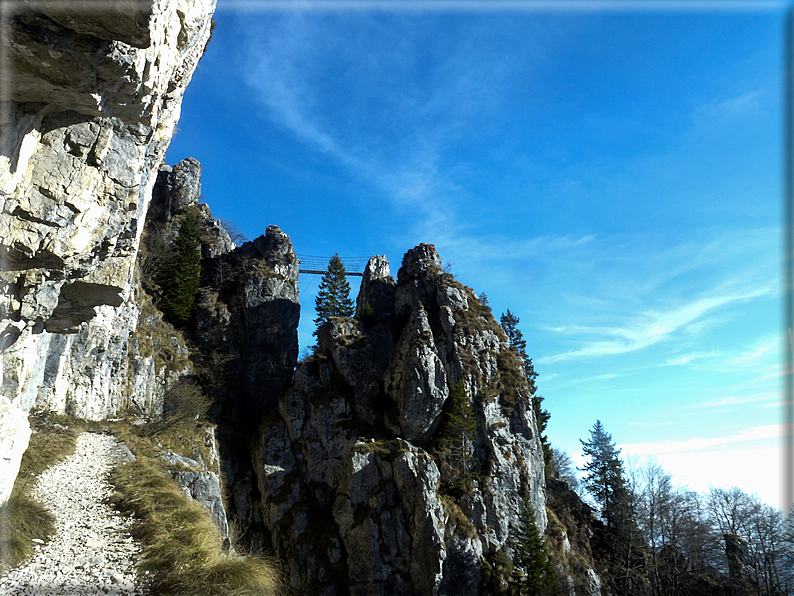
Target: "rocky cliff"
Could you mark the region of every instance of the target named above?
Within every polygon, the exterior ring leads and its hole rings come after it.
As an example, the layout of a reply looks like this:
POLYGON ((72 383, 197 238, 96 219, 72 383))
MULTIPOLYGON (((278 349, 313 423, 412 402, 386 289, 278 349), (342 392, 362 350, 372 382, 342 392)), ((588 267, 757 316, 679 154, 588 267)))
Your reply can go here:
POLYGON ((134 279, 138 244, 156 175, 180 112, 181 98, 209 38, 215 0, 148 0, 132 3, 109 0, 99 12, 84 4, 52 1, 18 4, 2 13, 0 36, 3 45, 2 136, 0 151, 0 382, 4 405, 24 412, 37 405, 91 419, 102 419, 125 408, 133 394, 127 372, 129 340, 138 320, 134 279))
POLYGON ((24 412, 36 406, 95 420, 125 413, 156 420, 172 389, 197 379, 214 402, 209 414, 218 424, 218 450, 213 436, 194 455, 161 448, 185 490, 215 511, 220 526, 226 523, 217 487, 220 470, 226 478, 235 525, 254 547, 270 548, 284 561, 296 594, 477 594, 484 584, 503 585, 497 562, 513 556, 525 502, 533 510, 541 533, 547 524, 542 453, 522 364, 487 307, 467 288, 442 271, 434 246, 422 243, 406 254, 395 281, 384 256, 369 260, 353 319, 332 319, 320 331, 317 353, 298 364, 298 261, 288 236, 274 225, 254 241, 235 246, 199 199, 201 165, 190 158, 171 168, 161 162, 178 114, 181 96, 209 38, 214 0, 150 0, 133 4, 109 2, 106 14, 81 13, 79 3, 42 2, 2 18, 2 40, 14 77, 2 90, 4 135, 0 159, 0 384, 2 391, 3 444, 10 454, 26 443, 24 412), (146 277, 160 242, 171 243, 185 216, 200 224, 203 281, 190 329, 192 349, 156 308, 157 286, 146 277))
POLYGON ((482 306, 472 291, 441 271, 441 261, 432 245, 420 245, 407 253, 395 283, 384 257, 374 257, 368 264, 359 294, 357 319, 333 319, 320 330, 317 354, 297 365, 294 381, 265 417, 251 451, 264 525, 273 550, 288 563, 294 591, 307 594, 413 594, 478 593, 483 565, 499 550, 511 555, 524 497, 530 502, 542 531, 546 524, 543 460, 526 381, 517 357, 489 310, 482 306), (451 452, 442 441, 453 389, 460 382, 476 422, 476 430, 459 438, 468 457, 465 475, 453 465, 451 452))

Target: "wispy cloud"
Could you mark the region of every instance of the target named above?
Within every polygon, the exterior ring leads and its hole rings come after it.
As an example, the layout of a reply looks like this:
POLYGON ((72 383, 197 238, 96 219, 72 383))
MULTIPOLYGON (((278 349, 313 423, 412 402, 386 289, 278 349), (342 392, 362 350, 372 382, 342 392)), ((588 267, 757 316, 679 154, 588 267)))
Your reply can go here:
POLYGON ((703 409, 720 408, 750 403, 774 400, 778 399, 778 394, 774 392, 764 392, 759 394, 755 394, 734 396, 728 396, 710 400, 705 402, 689 405, 690 408, 699 409, 703 409))
POLYGON ((696 109, 696 117, 704 118, 731 119, 746 116, 746 113, 761 109, 762 105, 762 101, 768 93, 768 89, 756 89, 732 97, 717 99, 702 105, 696 109))
POLYGON ((247 42, 241 50, 246 81, 255 92, 269 121, 297 136, 312 149, 328 155, 359 178, 381 190, 396 208, 415 211, 438 227, 459 230, 454 204, 463 191, 446 169, 439 166, 449 146, 465 135, 472 122, 480 122, 498 107, 509 87, 504 84, 517 68, 526 69, 527 65, 516 60, 507 49, 480 41, 482 24, 470 24, 447 39, 429 24, 397 16, 399 27, 392 27, 376 14, 356 13, 313 15, 300 12, 290 12, 274 17, 267 28, 244 26, 247 42))
POLYGON ((609 373, 607 374, 603 374, 581 379, 570 381, 572 383, 582 383, 603 380, 608 380, 616 378, 622 376, 615 373, 609 373))
POLYGON ((711 351, 709 352, 695 352, 676 357, 667 359, 666 363, 671 366, 686 365, 693 361, 703 359, 709 359, 717 357, 721 354, 715 351, 711 351))
POLYGON ((656 454, 654 455, 684 452, 695 452, 726 445, 735 445, 744 444, 754 441, 780 438, 784 436, 787 427, 783 424, 772 424, 752 427, 727 436, 706 438, 695 437, 682 441, 674 441, 654 443, 646 443, 624 444, 619 446, 627 453, 647 455, 656 454))
POLYGON ((559 333, 581 335, 606 335, 610 338, 594 341, 583 341, 585 347, 538 359, 538 363, 550 363, 581 358, 620 354, 636 351, 658 343, 678 332, 682 332, 708 314, 726 305, 763 296, 771 292, 767 286, 749 292, 699 298, 667 311, 649 311, 638 313, 629 325, 621 327, 591 327, 583 326, 561 327, 553 329, 559 333))
POLYGON ((779 355, 783 347, 783 338, 780 336, 772 336, 751 347, 744 353, 730 360, 729 364, 733 366, 757 366, 760 361, 769 359, 767 357, 779 355))

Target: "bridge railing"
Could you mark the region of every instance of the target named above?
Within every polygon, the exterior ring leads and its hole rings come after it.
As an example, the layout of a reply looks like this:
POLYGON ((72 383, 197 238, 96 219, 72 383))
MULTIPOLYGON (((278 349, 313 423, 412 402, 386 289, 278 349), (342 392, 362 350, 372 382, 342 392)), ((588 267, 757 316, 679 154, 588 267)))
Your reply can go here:
MULTIPOLYGON (((328 270, 328 265, 332 257, 323 257, 297 254, 300 264, 299 272, 306 274, 325 275, 328 270)), ((362 277, 364 268, 370 257, 339 257, 345 269, 346 276, 357 276, 362 277)))

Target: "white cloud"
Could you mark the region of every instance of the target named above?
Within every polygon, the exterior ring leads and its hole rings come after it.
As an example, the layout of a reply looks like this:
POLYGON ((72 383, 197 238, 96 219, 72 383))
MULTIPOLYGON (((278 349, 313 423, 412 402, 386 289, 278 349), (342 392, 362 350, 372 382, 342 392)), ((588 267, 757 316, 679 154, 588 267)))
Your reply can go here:
POLYGON ((574 380, 570 383, 582 383, 601 380, 607 380, 616 378, 623 375, 613 373, 609 373, 607 374, 603 374, 581 379, 574 380))
POLYGON ((696 352, 684 355, 674 358, 667 359, 666 363, 671 366, 684 365, 696 360, 703 359, 709 359, 714 358, 720 355, 720 353, 715 351, 711 351, 709 352, 696 352))
POLYGON ((762 107, 762 101, 767 93, 767 89, 756 89, 731 97, 711 101, 698 107, 695 112, 697 118, 704 118, 731 119, 745 116, 750 112, 758 110, 762 107))
MULTIPOLYGON (((756 493, 764 501, 785 511, 782 481, 785 477, 782 473, 782 450, 776 447, 761 447, 714 451, 710 450, 681 453, 661 453, 656 458, 659 463, 679 481, 690 489, 703 493, 707 492, 710 486, 726 488, 737 486, 749 494, 756 493)), ((638 462, 646 462, 648 457, 637 457, 638 462)))
POLYGON ((766 286, 745 293, 699 298, 673 309, 665 311, 647 311, 639 313, 634 317, 635 321, 626 326, 602 327, 575 326, 555 328, 559 332, 569 334, 610 336, 608 340, 584 341, 585 346, 579 349, 538 359, 538 363, 550 363, 588 357, 621 354, 639 350, 662 341, 677 332, 685 331, 700 318, 725 305, 766 295, 771 291, 766 286))
POLYGON ((749 493, 757 493, 764 501, 783 509, 782 480, 782 441, 786 428, 784 424, 773 424, 752 427, 727 436, 704 438, 695 437, 687 440, 652 443, 624 444, 619 446, 625 455, 641 461, 655 458, 670 472, 693 490, 704 492, 711 485, 727 488, 737 486, 749 493))
POLYGON ((656 455, 676 453, 691 453, 726 445, 739 445, 752 441, 778 438, 784 436, 785 424, 772 424, 753 427, 738 432, 730 436, 705 438, 695 437, 682 441, 667 441, 659 443, 643 443, 627 444, 620 446, 628 453, 646 455, 656 455))
POLYGON ((782 351, 783 345, 783 338, 780 336, 773 336, 765 339, 754 346, 750 347, 746 352, 730 360, 729 364, 733 366, 741 365, 744 366, 757 366, 760 360, 766 360, 768 356, 778 356, 782 351))
POLYGON ((710 400, 709 401, 690 405, 689 407, 694 409, 715 408, 738 405, 757 402, 765 402, 777 400, 780 395, 776 392, 762 392, 764 393, 746 395, 732 396, 728 396, 710 400))

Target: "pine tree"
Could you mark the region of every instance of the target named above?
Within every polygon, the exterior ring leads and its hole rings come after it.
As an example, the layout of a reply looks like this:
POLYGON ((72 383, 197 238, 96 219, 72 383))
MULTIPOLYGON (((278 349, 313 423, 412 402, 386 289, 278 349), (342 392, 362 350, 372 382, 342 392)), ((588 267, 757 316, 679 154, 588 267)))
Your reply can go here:
POLYGON ((201 265, 201 258, 199 236, 195 218, 187 216, 182 222, 177 236, 169 251, 172 256, 171 264, 163 270, 163 297, 160 305, 163 311, 173 322, 183 325, 189 321, 192 316, 196 297, 200 285, 201 265))
POLYGON ((524 574, 524 578, 521 584, 520 594, 533 595, 550 594, 555 592, 556 574, 548 556, 546 545, 537 525, 535 515, 529 499, 524 498, 520 515, 520 525, 513 536, 515 546, 514 563, 524 574))
POLYGON ((620 527, 627 508, 628 495, 623 475, 623 465, 619 457, 620 451, 613 442, 611 434, 606 432, 600 420, 597 420, 590 432, 590 440, 586 442, 580 439, 584 454, 589 460, 581 470, 586 473, 582 483, 601 508, 602 514, 607 525, 612 528, 620 527))
POLYGON ((476 434, 477 426, 476 418, 462 380, 458 380, 449 398, 441 428, 438 435, 438 450, 447 465, 442 466, 443 481, 445 488, 454 492, 466 492, 472 473, 473 440, 476 434))
POLYGON ((482 306, 488 310, 488 311, 492 311, 491 310, 487 296, 483 291, 479 296, 479 300, 482 306))
POLYGON ((335 254, 329 261, 328 269, 321 281, 318 294, 315 301, 317 316, 314 320, 317 327, 313 333, 316 337, 320 326, 332 317, 352 317, 355 311, 353 303, 350 297, 350 286, 346 279, 345 268, 339 256, 335 254))
POLYGON ((538 394, 535 379, 539 374, 535 372, 531 357, 530 359, 526 352, 526 341, 517 326, 520 321, 509 309, 502 315, 500 321, 501 325, 507 336, 511 348, 515 348, 521 360, 526 378, 529 386, 533 409, 544 455, 545 468, 549 472, 552 459, 552 450, 547 437, 544 433, 550 418, 550 413, 541 406, 544 398, 538 394))

